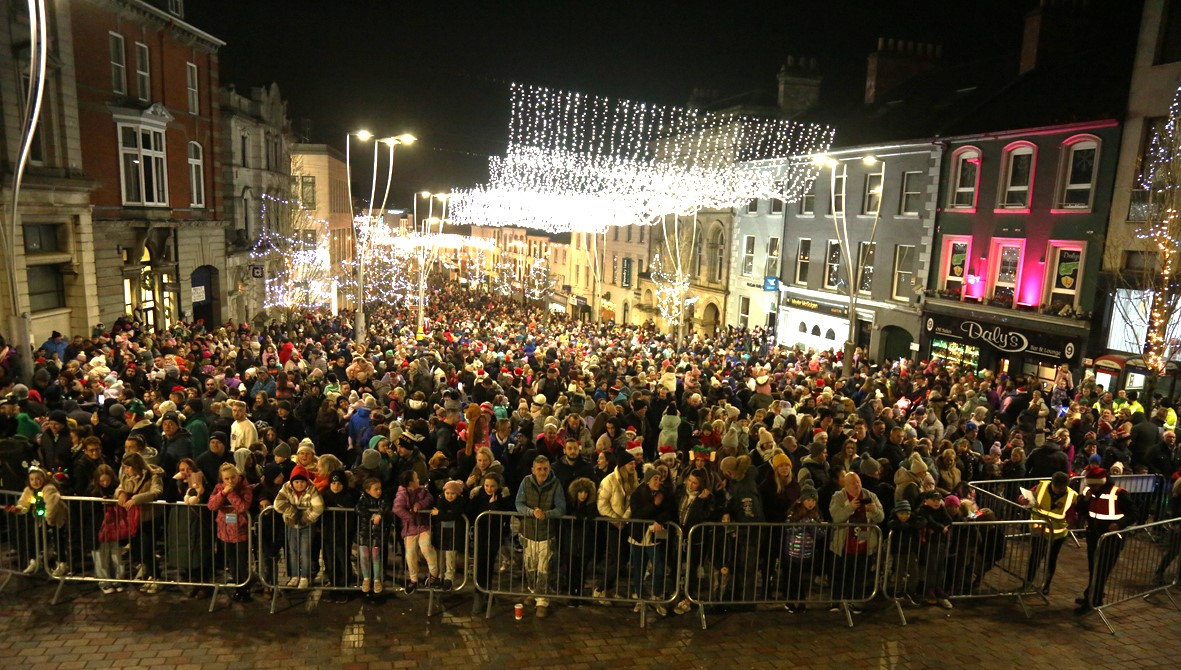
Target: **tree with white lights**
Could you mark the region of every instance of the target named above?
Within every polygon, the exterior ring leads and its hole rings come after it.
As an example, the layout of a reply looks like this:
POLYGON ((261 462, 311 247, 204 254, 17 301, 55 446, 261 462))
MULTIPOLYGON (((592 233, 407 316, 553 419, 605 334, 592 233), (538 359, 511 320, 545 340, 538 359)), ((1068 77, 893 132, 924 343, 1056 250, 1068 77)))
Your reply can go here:
POLYGON ((546 259, 534 259, 525 276, 525 296, 528 301, 543 303, 548 302, 550 297, 557 291, 557 278, 551 271, 546 259))

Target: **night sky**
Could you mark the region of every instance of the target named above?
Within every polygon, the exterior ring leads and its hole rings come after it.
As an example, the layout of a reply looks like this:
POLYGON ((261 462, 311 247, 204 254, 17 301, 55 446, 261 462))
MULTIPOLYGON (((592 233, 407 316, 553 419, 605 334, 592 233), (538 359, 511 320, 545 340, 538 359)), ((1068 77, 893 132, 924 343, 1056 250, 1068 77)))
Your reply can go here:
MULTIPOLYGON (((397 152, 393 196, 400 205, 408 204, 411 191, 466 186, 485 179, 487 157, 504 151, 508 116, 508 83, 512 81, 663 104, 684 105, 694 87, 712 88, 725 97, 758 89, 775 90, 777 72, 789 54, 815 56, 825 77, 822 96, 831 99, 863 96, 866 57, 880 36, 943 44, 946 62, 1019 49, 1022 16, 1033 0, 786 0, 779 2, 524 1, 492 2, 317 0, 188 0, 186 20, 227 42, 220 54, 221 82, 241 89, 276 81, 289 104, 289 115, 297 131, 307 118, 312 140, 343 147, 346 131, 365 128, 381 136, 411 131, 420 141, 397 152)), ((354 146, 354 184, 369 184, 371 154, 354 146)))

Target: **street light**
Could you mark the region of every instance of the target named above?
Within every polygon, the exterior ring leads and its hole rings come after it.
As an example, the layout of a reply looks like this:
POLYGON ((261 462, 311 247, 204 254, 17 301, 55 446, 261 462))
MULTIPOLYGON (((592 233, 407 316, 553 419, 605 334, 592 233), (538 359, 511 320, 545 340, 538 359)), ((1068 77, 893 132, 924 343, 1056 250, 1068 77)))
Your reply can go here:
MULTIPOLYGON (((368 131, 363 129, 358 131, 346 133, 346 154, 345 158, 346 168, 346 187, 353 237, 353 245, 354 263, 359 263, 361 254, 358 245, 358 236, 356 226, 356 218, 353 206, 351 191, 351 139, 355 136, 361 141, 367 141, 374 136, 368 131)), ((360 341, 363 336, 361 329, 357 327, 358 323, 357 317, 354 319, 354 337, 360 341)), ((361 307, 362 300, 358 298, 355 308, 358 315, 362 312, 361 307)), ((364 325, 364 317, 360 317, 360 325, 364 325)))
MULTIPOLYGON (((826 154, 813 156, 813 164, 823 169, 828 169, 830 174, 830 210, 833 219, 834 229, 841 254, 845 257, 847 269, 849 302, 849 329, 848 336, 843 348, 842 373, 847 377, 852 375, 857 325, 857 307, 860 283, 863 277, 866 254, 862 253, 859 247, 855 266, 849 237, 845 204, 847 200, 845 196, 848 184, 846 164, 826 154), (838 169, 842 178, 841 209, 836 209, 836 181, 838 169)), ((866 246, 866 253, 875 245, 876 231, 880 220, 881 196, 885 175, 885 163, 872 155, 861 156, 861 162, 867 166, 881 165, 882 184, 868 192, 878 195, 873 222, 866 246)), ((824 273, 828 272, 826 259, 824 273)))

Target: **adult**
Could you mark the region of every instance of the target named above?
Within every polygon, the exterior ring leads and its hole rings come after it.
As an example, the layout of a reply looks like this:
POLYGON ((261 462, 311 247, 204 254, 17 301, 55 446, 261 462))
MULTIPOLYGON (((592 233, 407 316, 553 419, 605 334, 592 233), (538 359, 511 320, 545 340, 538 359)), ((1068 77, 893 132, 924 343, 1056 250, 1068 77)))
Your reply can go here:
POLYGON ((554 556, 554 544, 556 532, 556 520, 564 515, 566 507, 565 494, 556 477, 552 477, 549 459, 541 454, 534 458, 530 475, 523 480, 515 501, 516 511, 525 517, 521 520, 521 536, 524 546, 524 567, 526 579, 535 595, 535 617, 546 618, 548 611, 548 600, 545 596, 551 589, 549 573, 554 556))

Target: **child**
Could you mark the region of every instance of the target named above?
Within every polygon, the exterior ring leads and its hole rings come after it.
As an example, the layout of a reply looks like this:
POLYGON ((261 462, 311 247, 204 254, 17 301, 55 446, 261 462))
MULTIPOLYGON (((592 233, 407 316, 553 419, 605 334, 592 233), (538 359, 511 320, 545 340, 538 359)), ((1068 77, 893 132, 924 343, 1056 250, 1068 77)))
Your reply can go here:
POLYGON ((286 551, 289 580, 286 587, 304 589, 309 588, 313 557, 312 545, 313 525, 323 512, 323 500, 319 492, 312 483, 310 475, 303 465, 296 465, 289 480, 280 490, 274 502, 276 512, 281 514, 286 527, 286 551))
POLYGON ((234 601, 243 603, 251 600, 249 592, 249 511, 253 497, 253 492, 234 465, 226 462, 219 469, 220 484, 215 486, 209 497, 208 508, 216 513, 217 535, 221 543, 222 567, 231 569, 234 582, 239 585, 232 597, 234 601))
MULTIPOLYGON (((83 520, 87 530, 95 533, 92 554, 96 577, 101 580, 117 579, 122 580, 125 576, 124 566, 121 560, 120 542, 116 540, 102 541, 104 521, 108 510, 114 511, 114 496, 117 485, 117 477, 113 469, 104 463, 96 468, 86 496, 105 499, 112 502, 91 505, 91 518, 83 520)), ((107 595, 124 591, 123 587, 109 581, 100 581, 100 589, 103 594, 107 595)))
POLYGON ((275 499, 285 482, 285 476, 280 465, 273 462, 264 466, 262 479, 254 494, 259 514, 261 570, 260 577, 264 585, 263 596, 271 596, 271 591, 269 585, 276 584, 278 559, 283 543, 283 533, 278 513, 262 513, 272 506, 275 499))
MULTIPOLYGON (((343 469, 337 469, 328 475, 328 485, 322 492, 325 513, 321 519, 326 580, 328 587, 347 587, 349 580, 349 555, 355 532, 356 519, 353 513, 358 497, 357 492, 349 486, 349 474, 343 469)), ((347 602, 347 594, 343 591, 331 591, 327 597, 332 602, 347 602)))
MULTIPOLYGON (((824 547, 823 526, 819 525, 823 522, 823 517, 818 505, 818 490, 809 484, 801 488, 800 497, 788 511, 787 523, 791 525, 785 529, 782 568, 784 590, 789 601, 803 601, 817 572, 815 564, 817 547, 824 547)), ((784 608, 790 612, 806 612, 806 605, 787 602, 784 608)))
MULTIPOLYGON (((595 528, 594 521, 598 516, 596 485, 588 478, 582 477, 571 482, 567 490, 567 515, 575 518, 570 521, 562 520, 563 530, 560 552, 563 568, 558 579, 569 578, 570 595, 581 596, 589 567, 593 569, 595 553, 595 528)), ((573 599, 572 604, 577 605, 579 601, 573 599)))
POLYGON ((890 555, 894 563, 890 568, 889 595, 898 601, 904 601, 913 606, 917 604, 913 593, 918 577, 918 561, 920 544, 919 535, 919 520, 913 516, 910 501, 900 500, 894 504, 891 518, 887 523, 891 548, 890 555))
POLYGON ((942 494, 936 491, 925 491, 919 496, 920 507, 916 514, 916 525, 920 529, 920 541, 923 545, 920 551, 920 562, 926 568, 923 572, 926 595, 925 603, 929 605, 937 604, 946 609, 952 609, 952 604, 947 597, 945 586, 948 564, 948 547, 953 521, 947 510, 942 494))
POLYGON ((433 536, 444 554, 444 575, 442 586, 443 590, 451 590, 456 573, 456 566, 458 555, 466 536, 466 531, 462 523, 467 498, 463 494, 463 483, 457 480, 451 480, 442 486, 442 498, 438 500, 435 509, 431 510, 433 536))
POLYGON ((7 507, 6 511, 21 515, 32 514, 33 522, 24 524, 19 533, 27 553, 31 558, 23 574, 30 575, 35 573, 42 564, 40 561, 48 558, 48 547, 58 547, 57 557, 59 561, 52 571, 52 576, 59 577, 66 574, 67 566, 59 560, 62 555, 59 544, 58 530, 66 525, 69 512, 61 499, 60 493, 55 483, 35 461, 28 471, 27 485, 16 504, 7 507), (44 524, 46 539, 45 554, 37 556, 35 546, 35 528, 44 524))
POLYGON ((393 509, 395 514, 401 522, 401 534, 405 547, 405 555, 409 580, 405 588, 407 595, 411 594, 418 588, 419 560, 419 553, 426 557, 430 574, 426 583, 427 588, 437 588, 439 584, 436 552, 432 546, 429 519, 434 500, 427 489, 420 485, 418 474, 415 470, 407 470, 400 475, 401 486, 396 495, 393 509))
POLYGON ((659 423, 660 431, 658 435, 657 448, 664 446, 670 446, 676 449, 678 442, 678 435, 681 419, 677 412, 675 403, 670 403, 668 407, 665 415, 661 418, 659 423))
POLYGON ((364 481, 355 508, 359 518, 357 541, 360 550, 359 563, 362 578, 361 591, 368 596, 371 589, 374 594, 382 594, 384 581, 383 573, 384 559, 382 552, 386 531, 388 502, 383 497, 382 484, 380 480, 374 477, 364 481))

